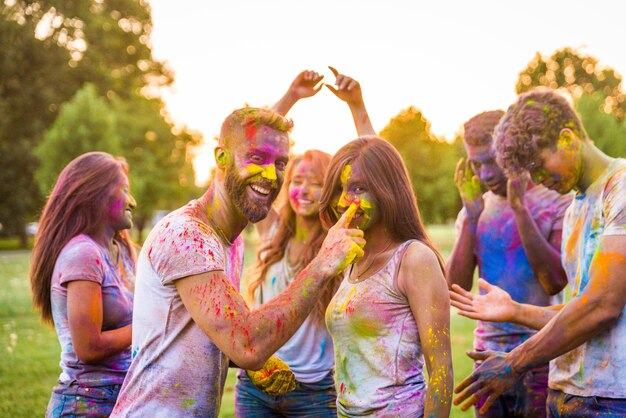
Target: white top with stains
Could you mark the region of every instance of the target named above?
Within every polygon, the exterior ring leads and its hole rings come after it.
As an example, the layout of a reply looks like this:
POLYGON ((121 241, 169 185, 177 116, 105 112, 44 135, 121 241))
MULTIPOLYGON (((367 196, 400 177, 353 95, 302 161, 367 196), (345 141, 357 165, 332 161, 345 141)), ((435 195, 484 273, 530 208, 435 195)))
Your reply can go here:
POLYGON ((127 417, 165 417, 192 416, 215 417, 219 412, 224 384, 228 368, 229 360, 211 341, 193 320, 184 305, 176 289, 175 280, 188 276, 213 271, 223 270, 238 291, 243 261, 243 240, 239 236, 231 247, 223 247, 216 232, 208 225, 202 209, 196 200, 166 217, 157 224, 146 240, 138 260, 133 321, 133 336, 132 341, 133 359, 112 416, 127 417))
MULTIPOLYGON (((599 242, 602 236, 614 235, 626 236, 626 160, 618 159, 610 165, 602 176, 588 187, 585 193, 577 195, 566 214, 564 222, 562 246, 562 259, 574 297, 579 297, 588 285, 591 261, 597 254, 599 242)), ((579 347, 554 360, 549 379, 549 387, 572 395, 589 397, 590 396, 626 399, 626 307, 616 323, 579 347)), ((595 285, 602 285, 600 280, 595 285)))

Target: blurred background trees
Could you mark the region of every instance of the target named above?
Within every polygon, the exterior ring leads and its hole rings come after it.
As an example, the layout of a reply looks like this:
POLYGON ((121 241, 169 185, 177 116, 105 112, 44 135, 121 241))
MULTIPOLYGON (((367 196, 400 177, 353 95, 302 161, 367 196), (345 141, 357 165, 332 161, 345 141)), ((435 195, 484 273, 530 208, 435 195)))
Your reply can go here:
MULTIPOLYGON (((147 0, 54 0, 38 1, 13 0, 0 3, 0 44, 4 47, 0 59, 0 219, 3 234, 19 236, 26 245, 25 224, 37 219, 46 195, 62 167, 79 154, 93 150, 102 150, 125 157, 130 167, 132 191, 139 203, 134 221, 141 232, 147 226, 155 210, 171 210, 197 195, 192 164, 194 147, 203 140, 199 134, 173 125, 159 96, 159 90, 172 84, 173 74, 166 64, 153 58, 150 39, 152 28, 151 12, 147 0)), ((541 85, 570 92, 589 135, 599 147, 612 156, 626 156, 626 98, 622 90, 622 76, 596 59, 573 48, 563 48, 546 57, 537 53, 520 73, 515 87, 517 94, 541 85)), ((415 106, 400 111, 379 134, 396 146, 405 161, 426 223, 448 222, 455 219, 461 204, 453 182, 453 173, 457 161, 464 153, 461 128, 455 138, 441 138, 433 134, 427 117, 415 106)))
POLYGON ((4 198, 0 200, 0 219, 4 234, 20 236, 22 243, 26 245, 25 224, 37 218, 45 197, 62 167, 79 154, 93 150, 102 150, 126 157, 131 169, 131 187, 139 203, 135 218, 138 227, 144 226, 155 209, 173 209, 196 194, 191 163, 193 147, 202 140, 198 134, 175 128, 167 116, 163 102, 158 97, 158 90, 171 84, 174 75, 167 65, 153 58, 150 41, 152 25, 149 4, 144 0, 104 0, 82 1, 67 0, 23 1, 17 0, 0 4, 0 41, 4 48, 0 61, 0 193, 4 198))
POLYGON ((460 199, 453 180, 453 174, 457 161, 464 153, 463 146, 459 139, 451 143, 436 137, 431 131, 430 123, 419 110, 412 106, 401 111, 396 117, 392 118, 386 127, 380 132, 380 136, 395 146, 405 161, 423 219, 427 223, 441 223, 454 220, 460 208, 460 199))

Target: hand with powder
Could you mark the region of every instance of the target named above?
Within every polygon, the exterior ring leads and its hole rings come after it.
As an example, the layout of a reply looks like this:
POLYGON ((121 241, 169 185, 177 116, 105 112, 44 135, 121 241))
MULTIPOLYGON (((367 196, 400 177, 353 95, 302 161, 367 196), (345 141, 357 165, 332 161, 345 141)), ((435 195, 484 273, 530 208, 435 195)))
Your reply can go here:
POLYGON ((461 405, 461 410, 466 410, 471 406, 479 402, 484 398, 487 397, 484 403, 480 408, 480 413, 485 413, 497 398, 517 384, 524 372, 517 371, 512 365, 510 353, 505 353, 493 351, 489 351, 475 352, 471 351, 466 354, 474 360, 482 362, 478 368, 455 388, 454 392, 459 395, 454 400, 455 405, 461 405))
POLYGON ((323 84, 319 84, 324 76, 314 71, 306 70, 296 76, 289 88, 289 93, 291 93, 296 100, 313 96, 321 90, 323 84))
POLYGON ((363 99, 361 86, 359 82, 351 77, 339 73, 334 67, 328 66, 335 77, 335 86, 328 84, 324 84, 336 97, 345 102, 349 106, 358 136, 371 135, 377 135, 371 122, 363 99))
POLYGON ((516 304, 508 293, 498 286, 492 285, 482 278, 478 278, 478 283, 479 289, 483 290, 484 294, 474 294, 464 289, 456 284, 452 285, 449 292, 451 305, 459 309, 458 314, 472 319, 495 322, 505 322, 513 320, 516 308, 516 304))
POLYGON ((461 158, 457 164, 454 179, 464 207, 469 218, 474 221, 477 221, 484 208, 484 202, 482 194, 482 190, 480 182, 478 178, 474 173, 469 163, 465 158, 461 158))
POLYGON ((310 263, 315 266, 315 270, 324 272, 324 276, 329 277, 333 277, 342 272, 350 265, 357 262, 364 254, 365 239, 363 237, 363 231, 354 228, 350 228, 351 221, 357 211, 358 207, 355 203, 351 203, 347 210, 343 213, 334 226, 330 228, 315 259, 310 263))
POLYGON ((248 370, 247 374, 254 385, 267 394, 271 396, 276 396, 283 395, 294 390, 296 386, 296 381, 295 376, 286 363, 278 357, 274 355, 269 358, 261 369, 257 371, 252 371, 248 370))
POLYGON ((324 84, 330 91, 334 93, 336 97, 350 105, 351 104, 362 104, 363 100, 361 87, 358 81, 346 75, 340 73, 332 66, 327 67, 331 70, 335 77, 335 87, 329 84, 324 84))
POLYGON ((507 182, 507 198, 509 205, 513 211, 517 211, 525 208, 525 202, 524 198, 529 181, 529 177, 528 173, 524 173, 514 177, 510 177, 507 182))
POLYGON ((320 84, 320 83, 324 76, 314 71, 306 70, 298 74, 292 82, 282 98, 271 107, 272 110, 282 115, 286 115, 293 106, 301 99, 314 96, 320 91, 324 84, 320 84))

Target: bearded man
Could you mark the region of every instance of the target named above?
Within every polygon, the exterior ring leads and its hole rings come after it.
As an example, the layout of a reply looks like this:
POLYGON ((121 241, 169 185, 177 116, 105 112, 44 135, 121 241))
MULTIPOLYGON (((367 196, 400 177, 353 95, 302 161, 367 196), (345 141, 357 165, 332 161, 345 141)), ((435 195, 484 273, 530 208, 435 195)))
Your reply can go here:
POLYGON ((282 185, 284 172, 289 156, 291 122, 269 109, 244 108, 235 111, 224 120, 215 154, 217 169, 204 195, 168 215, 157 224, 147 238, 138 260, 133 321, 132 362, 112 416, 130 417, 218 416, 229 361, 248 370, 259 370, 269 357, 293 335, 312 309, 325 283, 362 255, 363 232, 345 227, 345 216, 330 230, 318 256, 298 275, 290 287, 267 304, 250 312, 238 290, 243 263, 243 241, 240 234, 249 222, 257 222, 266 217, 282 185))

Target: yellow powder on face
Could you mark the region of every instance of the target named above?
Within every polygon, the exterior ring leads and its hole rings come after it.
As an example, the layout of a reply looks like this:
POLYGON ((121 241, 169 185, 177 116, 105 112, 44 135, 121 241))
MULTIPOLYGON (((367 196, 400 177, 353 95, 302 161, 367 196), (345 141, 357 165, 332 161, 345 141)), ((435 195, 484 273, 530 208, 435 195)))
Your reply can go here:
POLYGON ((351 175, 352 171, 351 167, 348 163, 343 169, 340 177, 341 185, 344 186, 347 182, 351 175))
POLYGON ((277 180, 276 169, 274 165, 274 164, 268 164, 261 174, 263 178, 265 178, 271 180, 277 180))
POLYGON ((363 209, 371 209, 373 206, 371 202, 365 199, 360 199, 359 202, 359 206, 363 209))
POLYGON ((256 164, 248 164, 250 165, 246 166, 246 171, 252 175, 254 175, 261 174, 264 170, 264 168, 256 164))
POLYGON ((346 193, 344 192, 342 192, 336 205, 337 206, 344 208, 349 205, 348 204, 349 200, 346 193))
POLYGON ((251 176, 259 175, 264 178, 271 180, 277 180, 276 167, 272 164, 268 164, 267 166, 263 167, 256 164, 250 164, 246 166, 246 170, 251 176))

